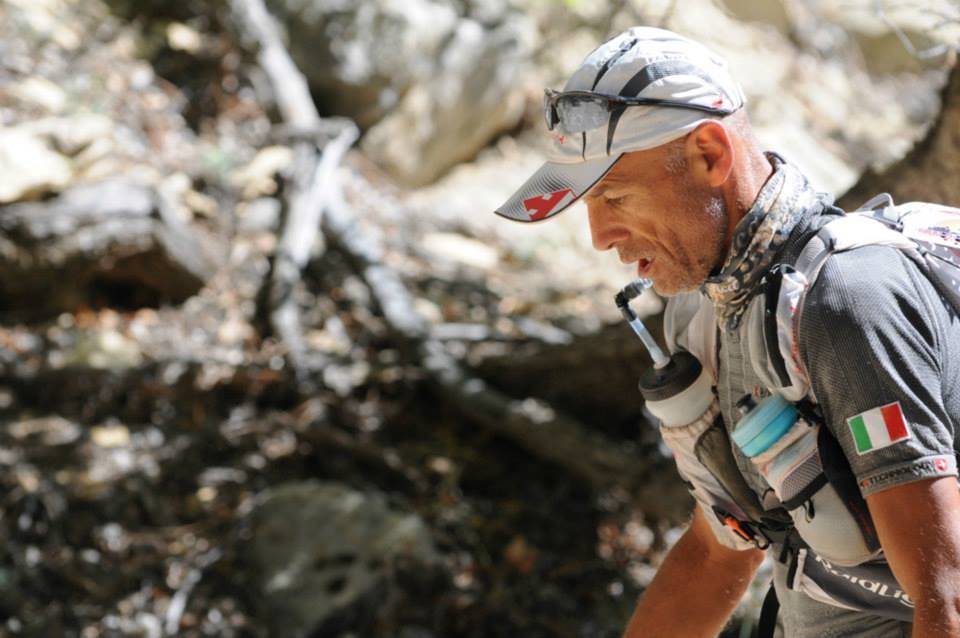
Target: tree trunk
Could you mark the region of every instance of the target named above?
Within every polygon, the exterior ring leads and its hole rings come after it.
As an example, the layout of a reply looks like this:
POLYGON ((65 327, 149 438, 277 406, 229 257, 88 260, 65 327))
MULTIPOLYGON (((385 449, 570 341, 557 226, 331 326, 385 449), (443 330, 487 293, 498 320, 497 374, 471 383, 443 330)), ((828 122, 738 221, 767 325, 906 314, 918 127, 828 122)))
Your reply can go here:
POLYGON ((942 106, 939 116, 924 138, 905 157, 879 174, 871 170, 864 173, 860 179, 839 201, 839 205, 846 210, 852 210, 876 194, 882 192, 890 193, 896 202, 917 201, 928 201, 960 207, 960 180, 957 175, 960 164, 960 64, 953 68, 942 92, 942 106))

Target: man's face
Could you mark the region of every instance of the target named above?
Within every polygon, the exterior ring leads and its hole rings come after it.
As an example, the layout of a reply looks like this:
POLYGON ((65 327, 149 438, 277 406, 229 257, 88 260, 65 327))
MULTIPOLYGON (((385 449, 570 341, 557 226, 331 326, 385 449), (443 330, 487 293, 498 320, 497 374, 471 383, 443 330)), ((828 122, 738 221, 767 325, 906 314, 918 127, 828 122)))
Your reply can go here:
POLYGON ((725 204, 718 191, 694 179, 687 169, 682 153, 682 146, 669 146, 628 154, 586 195, 593 246, 598 250, 616 249, 622 263, 637 263, 637 276, 652 279, 656 292, 668 296, 698 288, 723 258, 729 217, 725 204))

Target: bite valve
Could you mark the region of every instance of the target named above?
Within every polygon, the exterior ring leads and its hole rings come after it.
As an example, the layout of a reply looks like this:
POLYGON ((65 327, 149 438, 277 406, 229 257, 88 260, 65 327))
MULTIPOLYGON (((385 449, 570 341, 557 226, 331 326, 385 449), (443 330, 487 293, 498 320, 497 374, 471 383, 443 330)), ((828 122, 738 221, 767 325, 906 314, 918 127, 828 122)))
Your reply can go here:
POLYGON ((705 413, 714 398, 712 390, 712 374, 703 368, 699 360, 689 352, 680 349, 671 356, 666 355, 643 323, 629 305, 630 300, 638 296, 653 284, 649 280, 638 279, 625 286, 614 298, 618 309, 645 346, 654 363, 653 367, 646 369, 641 375, 638 385, 646 406, 653 415, 663 423, 669 425, 680 425, 690 423, 705 413))
POLYGON ((644 324, 630 306, 629 302, 640 295, 644 290, 653 285, 649 279, 638 279, 625 286, 615 297, 615 302, 622 315, 643 343, 654 363, 654 369, 662 369, 669 364, 670 358, 665 354, 644 324))

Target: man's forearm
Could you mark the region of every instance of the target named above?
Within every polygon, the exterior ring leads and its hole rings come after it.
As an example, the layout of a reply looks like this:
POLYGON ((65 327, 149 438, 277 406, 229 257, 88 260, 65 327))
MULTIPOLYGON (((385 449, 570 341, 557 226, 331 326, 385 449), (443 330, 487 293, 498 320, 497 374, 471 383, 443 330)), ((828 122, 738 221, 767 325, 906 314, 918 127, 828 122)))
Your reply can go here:
POLYGON ((936 596, 931 596, 917 601, 914 614, 914 624, 911 635, 915 638, 938 638, 944 636, 960 636, 960 600, 952 600, 948 597, 936 596))
POLYGON ((944 636, 960 636, 960 495, 955 477, 939 477, 909 483, 871 494, 866 498, 885 556, 897 579, 915 603, 913 638, 928 638, 944 636))
POLYGON ((669 553, 650 586, 640 600, 625 633, 625 638, 649 638, 682 636, 686 638, 707 637, 711 638, 719 634, 751 581, 762 559, 760 551, 738 552, 704 543, 703 533, 710 534, 705 521, 695 518, 694 522, 669 553))

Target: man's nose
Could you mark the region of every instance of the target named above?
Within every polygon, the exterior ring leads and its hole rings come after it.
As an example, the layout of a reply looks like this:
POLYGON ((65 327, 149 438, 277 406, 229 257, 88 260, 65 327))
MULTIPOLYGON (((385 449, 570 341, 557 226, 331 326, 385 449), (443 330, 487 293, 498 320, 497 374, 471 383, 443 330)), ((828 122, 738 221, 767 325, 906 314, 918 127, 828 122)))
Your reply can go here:
POLYGON ((610 249, 618 241, 629 237, 629 231, 617 222, 609 207, 598 204, 587 204, 592 244, 595 250, 602 251, 610 249))

